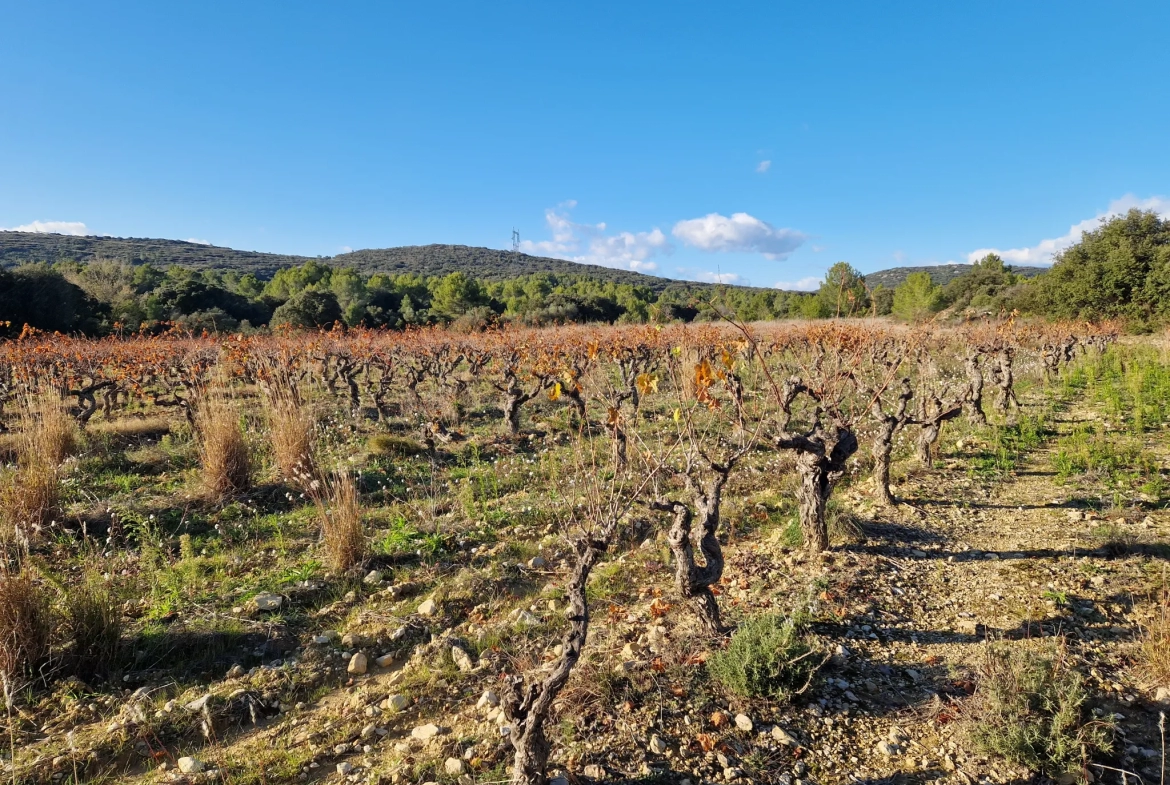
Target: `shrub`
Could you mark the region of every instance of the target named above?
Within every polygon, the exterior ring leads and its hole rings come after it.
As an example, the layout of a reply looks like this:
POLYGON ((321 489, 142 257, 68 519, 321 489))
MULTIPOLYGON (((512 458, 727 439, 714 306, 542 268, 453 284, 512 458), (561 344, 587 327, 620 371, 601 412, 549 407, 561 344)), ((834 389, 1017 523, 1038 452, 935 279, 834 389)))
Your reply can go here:
POLYGON ((366 553, 366 543, 363 527, 363 512, 354 477, 339 472, 324 480, 314 480, 310 486, 310 492, 318 508, 321 525, 321 536, 329 566, 337 572, 346 572, 364 560, 366 553))
POLYGON ((240 413, 236 404, 222 391, 214 390, 209 392, 197 413, 197 424, 204 485, 208 492, 216 496, 222 496, 245 492, 251 487, 251 457, 245 437, 240 427, 240 413))
POLYGON ((41 589, 26 572, 16 574, 0 573, 0 673, 10 684, 23 676, 31 675, 49 655, 51 627, 50 606, 41 589))
POLYGON ((782 699, 801 692, 807 687, 822 661, 804 636, 803 624, 800 620, 767 613, 744 622, 733 635, 727 649, 712 656, 708 661, 708 669, 712 676, 731 692, 744 697, 760 697, 782 699))
POLYGON ((980 667, 971 728, 972 740, 979 749, 1053 776, 1080 774, 1094 753, 1111 749, 1112 727, 1108 722, 1091 718, 1087 711, 1088 691, 1083 677, 1067 661, 1063 648, 1054 646, 1045 653, 999 645, 988 647, 980 667))
POLYGON ((412 439, 384 433, 371 436, 366 444, 370 453, 377 456, 392 457, 403 457, 417 455, 427 451, 426 446, 412 439))
POLYGON ((116 660, 120 646, 121 630, 121 617, 119 603, 107 585, 95 576, 91 576, 80 585, 68 591, 66 596, 65 625, 72 644, 76 671, 83 676, 105 674, 116 660))

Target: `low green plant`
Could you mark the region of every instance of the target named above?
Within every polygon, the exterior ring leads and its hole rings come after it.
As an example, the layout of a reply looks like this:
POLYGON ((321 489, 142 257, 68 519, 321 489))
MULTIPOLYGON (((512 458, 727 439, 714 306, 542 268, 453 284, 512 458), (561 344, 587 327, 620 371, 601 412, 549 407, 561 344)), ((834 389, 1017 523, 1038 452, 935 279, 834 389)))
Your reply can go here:
POLYGON ((732 637, 727 649, 710 657, 707 664, 711 676, 730 692, 745 697, 783 699, 805 691, 823 660, 804 633, 805 623, 799 618, 787 617, 777 614, 767 614, 752 618, 740 625, 732 637))
POLYGON ((379 456, 408 457, 424 453, 428 450, 424 444, 409 438, 386 433, 372 435, 367 442, 367 449, 372 455, 379 456))
POLYGON ((972 740, 978 749, 1052 776, 1082 777, 1089 759, 1112 748, 1112 722, 1093 717, 1088 709, 1089 692, 1083 676, 1072 667, 1063 648, 1055 645, 1042 653, 1005 645, 989 646, 979 668, 979 678, 970 730, 972 740))
POLYGON ((96 575, 91 575, 78 585, 68 590, 66 595, 64 620, 73 648, 72 652, 77 672, 84 677, 105 674, 113 667, 119 654, 122 626, 120 605, 109 585, 96 575))

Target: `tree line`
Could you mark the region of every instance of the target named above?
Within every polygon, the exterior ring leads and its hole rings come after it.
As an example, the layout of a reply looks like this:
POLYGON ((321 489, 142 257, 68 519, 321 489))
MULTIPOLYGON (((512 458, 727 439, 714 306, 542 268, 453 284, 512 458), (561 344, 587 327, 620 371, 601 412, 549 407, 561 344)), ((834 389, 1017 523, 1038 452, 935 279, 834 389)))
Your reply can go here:
POLYGON ((1170 223, 1152 212, 1132 211, 1103 223, 1057 257, 1052 269, 1031 279, 1011 270, 998 255, 989 254, 964 274, 940 286, 925 272, 912 273, 898 287, 868 286, 863 274, 844 261, 831 267, 817 291, 808 293, 732 286, 710 287, 674 282, 662 289, 601 279, 588 274, 535 273, 502 280, 481 280, 458 271, 442 276, 425 276, 415 272, 366 274, 354 268, 332 266, 315 260, 282 268, 266 280, 247 272, 133 265, 119 260, 26 264, 0 274, 0 334, 17 335, 25 324, 42 330, 98 335, 168 324, 196 332, 246 332, 267 327, 320 328, 338 324, 396 329, 437 324, 472 329, 503 322, 535 326, 558 323, 659 323, 714 320, 728 314, 741 321, 893 316, 910 322, 944 316, 969 317, 1017 312, 1060 319, 1121 320, 1130 330, 1143 331, 1165 324, 1170 314, 1170 223))

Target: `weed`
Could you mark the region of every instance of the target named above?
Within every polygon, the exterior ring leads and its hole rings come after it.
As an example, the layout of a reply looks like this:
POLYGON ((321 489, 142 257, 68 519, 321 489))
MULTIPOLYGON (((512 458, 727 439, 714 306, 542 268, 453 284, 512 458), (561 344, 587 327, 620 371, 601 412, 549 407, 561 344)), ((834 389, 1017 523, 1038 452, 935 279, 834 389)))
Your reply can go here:
POLYGON ((1041 654, 1005 645, 989 646, 979 669, 979 679, 971 728, 971 738, 979 749, 1050 775, 1080 775, 1093 755, 1111 750, 1113 728, 1109 722, 1091 718, 1087 710, 1088 692, 1084 679, 1068 662, 1063 647, 1053 646, 1041 654))
POLYGON ((777 614, 766 614, 746 621, 735 632, 727 649, 712 656, 708 661, 708 669, 711 675, 729 691, 740 696, 782 699, 804 691, 810 683, 822 660, 804 635, 803 622, 797 618, 787 618, 777 614))
POLYGON ((1162 583, 1156 601, 1154 616, 1144 631, 1141 653, 1142 668, 1155 684, 1170 684, 1170 582, 1164 569, 1162 583))
POLYGON ((272 446, 275 462, 281 478, 288 481, 301 474, 311 476, 315 473, 313 447, 315 423, 310 411, 303 402, 295 383, 282 378, 263 389, 269 424, 268 436, 272 446))
POLYGON ((52 626, 49 603, 40 586, 25 572, 15 574, 0 574, 0 674, 10 683, 30 674, 48 657, 52 626))
POLYGON ((338 572, 346 572, 364 560, 366 553, 366 544, 363 526, 363 511, 354 478, 350 475, 339 472, 323 481, 314 480, 311 494, 318 509, 322 540, 330 568, 338 572))
POLYGON ((119 603, 107 584, 95 575, 91 575, 78 586, 69 590, 66 596, 65 623, 72 645, 76 671, 80 676, 104 675, 116 660, 120 648, 121 622, 119 603))
POLYGON ((386 433, 380 433, 370 437, 367 443, 367 449, 373 456, 388 457, 409 457, 427 452, 427 447, 419 442, 408 438, 386 433))
POLYGON ((198 410, 197 419, 200 455, 204 485, 207 491, 213 495, 219 497, 245 492, 251 487, 252 462, 247 443, 240 426, 240 411, 235 402, 223 391, 211 390, 198 410))

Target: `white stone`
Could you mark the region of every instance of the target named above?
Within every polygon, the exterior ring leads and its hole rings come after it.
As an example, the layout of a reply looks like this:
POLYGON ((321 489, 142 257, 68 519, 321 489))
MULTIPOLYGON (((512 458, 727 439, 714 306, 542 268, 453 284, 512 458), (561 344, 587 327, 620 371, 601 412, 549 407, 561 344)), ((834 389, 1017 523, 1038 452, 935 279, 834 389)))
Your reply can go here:
POLYGON ((457 776, 464 774, 467 769, 466 763, 462 760, 458 758, 451 757, 446 759, 444 766, 444 770, 448 775, 457 776))
POLYGON ((477 708, 493 708, 498 706, 500 702, 499 698, 496 693, 489 689, 483 693, 477 703, 477 708))
POLYGON ((532 569, 542 569, 547 566, 547 561, 541 556, 537 556, 528 561, 528 567, 532 569))
POLYGON ((475 666, 471 659, 469 654, 462 648, 458 646, 452 646, 451 652, 452 658, 458 669, 462 672, 469 672, 473 670, 475 666))
POLYGON ((649 743, 649 748, 651 752, 661 755, 667 750, 668 746, 665 740, 662 739, 657 733, 651 736, 649 743))
POLYGON ((1154 699, 1156 703, 1161 703, 1170 704, 1170 687, 1159 687, 1156 691, 1154 699))
POLYGON ((352 656, 348 665, 347 669, 350 674, 358 675, 365 674, 368 666, 366 655, 358 651, 352 656))
POLYGON ((877 744, 876 749, 879 754, 889 757, 899 753, 899 748, 897 744, 884 740, 877 744))
POLYGON ((438 608, 437 603, 432 599, 427 599, 418 607, 417 612, 421 615, 426 616, 430 616, 435 614, 438 608))
POLYGON ((318 635, 313 638, 313 643, 316 645, 326 645, 330 644, 332 639, 326 635, 318 635))
POLYGON ((428 723, 414 728, 411 733, 412 737, 416 739, 425 741, 434 738, 442 733, 442 729, 432 723, 428 723))
POLYGON ((354 766, 348 762, 344 762, 337 764, 336 770, 339 775, 346 776, 353 772, 354 766))
POLYGON ((798 742, 794 737, 781 727, 775 726, 772 730, 772 735, 775 740, 782 745, 793 747, 798 746, 798 742))
POLYGON ((186 704, 185 707, 189 712, 198 712, 204 709, 211 697, 210 692, 186 704))
POLYGON ((183 756, 177 762, 179 771, 185 774, 192 774, 202 772, 205 764, 197 758, 187 756, 183 756))
POLYGON ((376 570, 372 570, 364 577, 364 583, 371 585, 379 584, 383 579, 383 572, 376 570))
POLYGON ((385 699, 382 703, 382 708, 392 711, 397 712, 404 710, 409 705, 409 701, 406 696, 399 694, 392 694, 385 699))
POLYGON ((283 602, 283 596, 270 593, 262 593, 255 596, 253 600, 258 611, 274 611, 279 610, 283 602))
POLYGON ((375 659, 375 663, 378 667, 385 668, 390 667, 394 661, 394 655, 389 653, 380 656, 375 659))
POLYGON ((741 731, 750 732, 753 728, 753 722, 747 715, 741 714, 737 714, 735 718, 735 724, 741 731))

